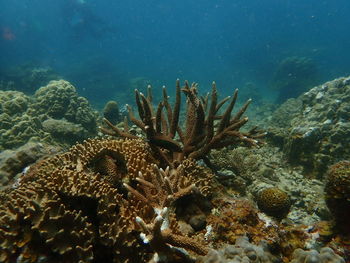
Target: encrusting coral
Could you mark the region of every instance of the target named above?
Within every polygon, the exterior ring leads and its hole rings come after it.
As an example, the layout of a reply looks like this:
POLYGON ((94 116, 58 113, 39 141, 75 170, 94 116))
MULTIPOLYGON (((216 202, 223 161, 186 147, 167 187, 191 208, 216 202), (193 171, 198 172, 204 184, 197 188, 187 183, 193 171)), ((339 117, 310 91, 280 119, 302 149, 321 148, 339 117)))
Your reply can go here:
POLYGON ((271 122, 267 122, 270 137, 272 141, 282 148, 291 164, 303 166, 305 174, 319 178, 323 178, 329 166, 339 161, 350 158, 350 121, 350 111, 349 107, 350 99, 350 76, 335 79, 322 84, 311 89, 296 99, 285 103, 272 115, 271 122))
POLYGON ((257 245, 261 241, 265 240, 271 245, 275 246, 279 243, 280 239, 278 235, 278 226, 271 221, 271 223, 267 223, 259 216, 258 211, 250 201, 243 199, 221 198, 213 201, 215 207, 214 212, 207 217, 207 223, 211 228, 213 233, 210 238, 216 241, 217 245, 220 242, 234 244, 238 238, 242 236, 246 236, 257 245))

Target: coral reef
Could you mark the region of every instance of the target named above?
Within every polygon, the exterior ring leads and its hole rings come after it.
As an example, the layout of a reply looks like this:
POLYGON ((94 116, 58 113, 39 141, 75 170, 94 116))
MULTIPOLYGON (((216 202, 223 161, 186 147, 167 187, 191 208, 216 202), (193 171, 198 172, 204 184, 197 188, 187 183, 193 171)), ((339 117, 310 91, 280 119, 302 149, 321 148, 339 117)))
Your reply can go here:
POLYGON ((276 102, 281 103, 287 99, 296 97, 310 88, 317 84, 318 76, 318 71, 315 63, 310 58, 293 56, 283 59, 278 65, 273 77, 270 85, 274 89, 279 91, 279 95, 276 102))
POLYGON ((260 191, 257 196, 257 202, 259 209, 265 213, 278 219, 281 219, 285 217, 288 213, 290 209, 291 203, 290 199, 287 193, 276 187, 269 187, 271 188, 266 188, 260 191))
MULTIPOLYGON (((254 180, 246 184, 246 191, 245 195, 249 197, 253 200, 257 200, 258 194, 264 189, 272 187, 276 187, 282 190, 288 194, 291 200, 292 205, 287 216, 287 220, 296 224, 312 225, 321 220, 330 220, 331 216, 329 211, 323 198, 319 198, 324 196, 324 183, 318 179, 311 179, 304 176, 302 167, 296 167, 288 163, 282 151, 277 147, 273 147, 267 144, 262 147, 254 149, 252 154, 257 155, 261 164, 259 169, 254 174, 254 180)), ((249 155, 244 158, 249 159, 249 155)))
POLYGON ((283 148, 289 161, 296 165, 303 165, 307 174, 320 177, 327 171, 327 167, 331 164, 341 160, 350 157, 349 125, 350 111, 349 107, 350 91, 350 78, 347 77, 334 80, 313 88, 299 97, 295 103, 285 102, 291 106, 282 105, 280 109, 285 108, 275 112, 269 125, 274 128, 270 129, 268 137, 272 137, 274 142, 277 142, 283 148), (276 121, 281 119, 291 120, 287 122, 276 121))
POLYGON ((43 131, 48 133, 58 142, 65 143, 71 145, 79 141, 82 141, 87 138, 91 135, 81 124, 78 124, 62 119, 57 120, 57 119, 48 118, 41 123, 43 131))
POLYGON ((16 115, 18 116, 24 113, 27 109, 30 102, 30 99, 24 93, 17 91, 0 91, 0 101, 1 99, 0 112, 2 114, 7 114, 8 116, 12 116, 16 115))
MULTIPOLYGON (((198 95, 197 84, 190 85, 186 81, 184 87, 180 89, 180 83, 177 79, 176 86, 176 96, 174 104, 172 108, 165 88, 163 88, 163 100, 158 105, 156 109, 153 106, 152 101, 151 86, 148 87, 148 95, 146 96, 136 90, 135 93, 138 112, 140 119, 135 118, 133 111, 129 108, 129 119, 144 132, 152 150, 155 152, 166 166, 177 167, 183 159, 187 158, 208 160, 205 156, 213 149, 223 148, 223 146, 244 144, 252 146, 259 144, 258 138, 265 135, 259 132, 255 127, 246 133, 239 130, 248 120, 248 118, 241 118, 250 103, 249 99, 238 112, 232 118, 231 113, 234 107, 238 93, 237 89, 233 94, 232 98, 228 97, 218 102, 216 86, 214 82, 211 93, 201 99, 198 95), (179 119, 181 99, 181 91, 186 95, 187 101, 187 110, 184 128, 179 125, 179 119), (220 109, 229 100, 231 101, 224 112, 220 114, 220 109)), ((128 138, 136 138, 138 137, 128 132, 128 127, 126 124, 123 131, 114 126, 110 121, 105 120, 110 129, 101 128, 103 132, 109 135, 128 138)))
POLYGON ((176 170, 165 169, 165 171, 154 166, 154 170, 155 176, 151 177, 151 181, 146 181, 141 172, 136 179, 139 183, 139 187, 142 192, 139 191, 126 184, 123 184, 135 198, 141 202, 142 206, 147 206, 154 211, 151 222, 147 222, 145 218, 149 217, 149 211, 145 211, 143 216, 141 212, 136 218, 136 222, 141 228, 143 232, 140 235, 144 243, 149 244, 155 253, 153 259, 158 258, 166 262, 175 262, 177 257, 183 260, 187 260, 188 256, 187 251, 183 251, 178 249, 180 247, 196 253, 200 255, 204 255, 209 251, 204 243, 182 235, 178 228, 174 212, 174 202, 184 196, 190 195, 194 191, 196 186, 193 179, 187 177, 184 168, 181 164, 176 170))
POLYGON ((29 141, 35 141, 44 142, 52 144, 64 144, 69 146, 76 142, 98 134, 96 128, 98 115, 93 111, 86 99, 78 96, 74 87, 68 82, 61 80, 51 82, 46 86, 39 89, 32 98, 23 93, 16 91, 0 91, 0 150, 11 149, 18 147, 29 141))
POLYGON ((272 246, 279 244, 280 240, 278 232, 278 225, 272 221, 268 223, 264 218, 259 215, 258 210, 254 207, 253 203, 245 199, 235 199, 227 197, 225 198, 221 198, 213 200, 214 207, 213 212, 207 218, 207 225, 211 228, 210 235, 207 233, 207 238, 215 241, 217 245, 223 242, 232 244, 235 243, 238 238, 242 236, 246 236, 255 244, 259 244, 259 242, 264 240, 272 246))
MULTIPOLYGON (((178 213, 185 210, 176 208, 186 200, 209 200, 214 184, 212 173, 207 169, 198 165, 195 159, 204 159, 211 149, 233 144, 258 145, 257 137, 263 136, 255 128, 247 133, 238 131, 248 120, 241 118, 249 103, 248 101, 235 116, 231 118, 231 112, 237 97, 237 90, 223 115, 218 115, 221 107, 229 98, 217 103, 216 88, 214 84, 209 107, 209 97, 201 99, 197 96, 197 86, 185 84, 183 91, 188 98, 186 125, 184 132, 179 126, 180 98, 180 87, 177 81, 177 98, 174 107, 170 106, 165 89, 163 91, 163 101, 159 105, 155 115, 150 98, 136 92, 136 100, 141 120, 136 119, 130 109, 129 113, 130 119, 142 130, 146 133, 146 140, 129 133, 127 124, 123 132, 107 121, 112 131, 104 130, 111 135, 123 135, 124 139, 114 140, 90 140, 72 147, 68 152, 44 159, 32 166, 19 178, 14 186, 1 193, 0 220, 1 260, 7 262, 15 260, 57 262, 98 261, 117 262, 193 262, 197 256, 208 254, 208 245, 203 232, 206 223, 199 215, 193 214, 189 219, 182 215, 183 221, 177 220, 178 213), (164 118, 163 106, 167 110, 164 118), (192 225, 194 230, 188 232, 192 225)), ((91 123, 79 119, 79 101, 74 103, 69 99, 73 97, 75 89, 66 81, 53 82, 37 91, 31 112, 46 113, 50 118, 72 120, 83 126, 91 123), (78 109, 77 115, 71 115, 74 109, 78 109)), ((45 126, 48 131, 49 123, 57 120, 47 119, 45 126)))
POLYGON ((350 236, 350 226, 348 221, 350 214, 350 161, 342 161, 335 164, 330 167, 326 176, 325 193, 325 197, 326 203, 333 216, 335 220, 337 229, 341 234, 346 236, 350 236))
MULTIPOLYGON (((10 180, 7 187, 0 192, 0 262, 9 262, 172 262, 285 262, 324 261, 330 257, 337 262, 343 262, 338 254, 347 258, 346 240, 336 236, 330 222, 318 222, 330 219, 330 214, 322 199, 323 183, 317 179, 309 179, 303 176, 300 168, 290 166, 280 149, 263 143, 263 147, 245 148, 241 146, 262 145, 259 140, 264 134, 253 128, 247 132, 241 131, 242 126, 246 127, 247 119, 242 117, 248 106, 249 100, 236 114, 232 114, 238 91, 231 97, 218 102, 215 83, 210 94, 199 97, 196 83, 190 86, 187 82, 182 89, 177 80, 175 101, 172 105, 165 89, 161 103, 154 107, 150 87, 146 95, 135 91, 138 118, 129 106, 129 119, 117 125, 106 120, 107 127, 102 128, 105 134, 120 137, 116 139, 108 136, 97 139, 90 139, 72 146, 69 151, 41 158, 42 153, 34 147, 32 154, 35 160, 17 157, 7 162, 10 173, 18 173, 19 169, 13 172, 10 164, 20 162, 21 169, 29 165, 19 176, 6 175, 10 180), (180 110, 182 92, 186 95, 187 104, 186 113, 180 110), (256 200, 261 210, 268 214, 262 213, 252 200, 256 200)), ((50 83, 49 88, 42 88, 35 97, 24 100, 22 112, 26 114, 38 112, 38 131, 59 137, 78 135, 89 136, 83 131, 93 124, 79 117, 88 107, 84 100, 68 100, 74 98, 75 90, 68 82, 59 81, 50 83), (67 95, 58 96, 61 91, 67 95)), ((339 168, 324 191, 339 196, 344 192, 337 183, 345 172, 339 168)), ((295 120, 289 121, 278 119, 291 126, 295 120)))

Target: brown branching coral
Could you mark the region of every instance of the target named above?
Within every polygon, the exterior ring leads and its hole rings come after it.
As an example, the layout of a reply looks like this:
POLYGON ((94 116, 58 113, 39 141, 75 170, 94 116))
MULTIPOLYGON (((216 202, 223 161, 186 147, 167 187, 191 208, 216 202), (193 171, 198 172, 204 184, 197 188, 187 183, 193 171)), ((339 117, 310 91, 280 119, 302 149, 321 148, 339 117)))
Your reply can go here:
POLYGON ((149 213, 137 216, 136 221, 142 230, 141 237, 144 243, 150 244, 155 253, 153 258, 155 262, 191 262, 188 252, 179 248, 190 250, 197 254, 204 255, 208 252, 208 248, 199 242, 182 234, 179 231, 175 219, 170 215, 174 213, 173 208, 173 203, 180 198, 190 194, 195 190, 195 186, 189 179, 184 176, 184 169, 181 164, 176 170, 167 168, 166 170, 160 169, 154 165, 154 174, 149 181, 144 178, 141 173, 136 179, 139 184, 139 190, 125 184, 131 195, 142 203, 150 208, 153 212, 150 217, 149 213))
MULTIPOLYGON (((180 164, 182 160, 186 158, 206 160, 206 155, 213 149, 217 149, 230 145, 243 143, 249 145, 256 145, 260 142, 256 140, 264 135, 258 131, 256 127, 245 133, 240 131, 240 128, 249 121, 247 117, 241 118, 250 103, 249 99, 238 112, 234 116, 230 116, 237 100, 238 90, 235 91, 232 98, 228 97, 218 102, 218 98, 216 84, 213 82, 211 94, 207 94, 203 99, 198 96, 198 85, 194 83, 190 86, 186 81, 184 87, 180 89, 180 83, 177 79, 176 86, 176 96, 174 104, 172 108, 165 88, 163 88, 163 100, 158 105, 156 109, 153 107, 152 98, 149 87, 147 97, 137 90, 135 92, 137 108, 140 119, 136 118, 130 106, 128 107, 130 120, 145 133, 150 146, 166 166, 175 167, 180 164), (181 98, 181 90, 187 98, 187 111, 184 129, 179 125, 179 121, 181 98), (229 104, 222 114, 220 111, 223 105, 229 101, 229 104)), ((116 127, 110 121, 105 120, 110 129, 102 128, 103 132, 109 135, 128 138, 138 138, 137 136, 130 133, 128 125, 125 125, 123 131, 116 127)))
POLYGON ((160 169, 155 165, 153 167, 153 172, 154 174, 150 177, 150 181, 146 180, 141 171, 136 179, 139 184, 139 188, 141 188, 143 193, 141 193, 130 186, 126 184, 123 185, 139 200, 146 204, 155 209, 161 209, 169 206, 173 202, 179 198, 186 195, 190 194, 195 189, 195 185, 184 175, 184 170, 182 164, 175 170, 170 170, 168 167, 166 170, 160 169))

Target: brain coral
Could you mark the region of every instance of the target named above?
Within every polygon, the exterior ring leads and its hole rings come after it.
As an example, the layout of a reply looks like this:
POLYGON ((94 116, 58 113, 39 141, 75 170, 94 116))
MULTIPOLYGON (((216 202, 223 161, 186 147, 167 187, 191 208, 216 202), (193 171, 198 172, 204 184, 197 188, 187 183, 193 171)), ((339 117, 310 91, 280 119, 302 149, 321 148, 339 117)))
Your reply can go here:
POLYGON ((132 245, 137 252, 136 237, 128 241, 133 235, 126 235, 129 231, 125 225, 132 215, 132 206, 126 207, 120 194, 115 186, 110 183, 110 178, 113 174, 104 173, 98 166, 95 161, 100 158, 108 156, 115 161, 114 166, 119 167, 123 166, 127 172, 115 172, 121 179, 124 175, 132 178, 139 170, 146 174, 151 170, 151 164, 153 160, 148 153, 146 145, 139 141, 100 141, 90 140, 81 145, 74 146, 71 151, 40 162, 33 166, 20 180, 18 186, 1 196, 0 217, 0 237, 1 243, 0 262, 12 262, 21 258, 32 262, 44 257, 47 262, 90 262, 98 259, 102 260, 107 252, 119 255, 121 262, 124 255, 128 250, 121 245, 114 251, 113 247, 119 242, 127 246, 132 245))
POLYGON ((331 166, 328 171, 326 178, 325 193, 325 197, 326 203, 328 207, 332 213, 335 219, 338 228, 345 232, 346 234, 350 234, 350 229, 348 221, 350 214, 350 161, 341 161, 331 166))
POLYGON ((276 218, 281 219, 287 215, 289 211, 291 204, 290 198, 289 198, 288 194, 278 188, 274 187, 269 187, 271 188, 267 188, 260 191, 257 197, 257 201, 259 209, 260 209, 267 214, 276 218))

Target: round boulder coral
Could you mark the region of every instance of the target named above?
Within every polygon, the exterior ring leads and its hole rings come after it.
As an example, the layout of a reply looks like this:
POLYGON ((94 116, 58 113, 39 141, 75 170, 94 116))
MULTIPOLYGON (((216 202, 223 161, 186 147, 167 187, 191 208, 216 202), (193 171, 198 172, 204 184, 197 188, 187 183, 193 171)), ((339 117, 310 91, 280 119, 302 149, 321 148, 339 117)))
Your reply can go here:
POLYGON ((118 105, 116 101, 108 101, 104 107, 103 112, 103 116, 108 120, 115 125, 116 124, 120 121, 121 118, 120 117, 119 109, 118 105))
POLYGON ((37 90, 34 96, 35 101, 30 112, 32 115, 45 114, 50 118, 59 119, 65 118, 68 121, 77 124, 81 124, 86 129, 94 133, 96 128, 97 114, 92 109, 87 100, 83 97, 79 97, 74 86, 66 80, 59 80, 57 81, 51 81, 48 85, 37 90))
POLYGON ((333 215, 336 222, 336 226, 343 232, 350 234, 350 227, 348 223, 349 218, 350 214, 350 161, 341 161, 331 166, 328 171, 326 179, 325 192, 325 200, 328 207, 333 215))
POLYGON ((283 218, 288 214, 291 204, 290 198, 289 197, 287 193, 278 188, 274 187, 269 187, 271 188, 267 188, 260 191, 257 197, 257 202, 259 209, 268 215, 272 216, 278 219, 282 219, 283 218))

